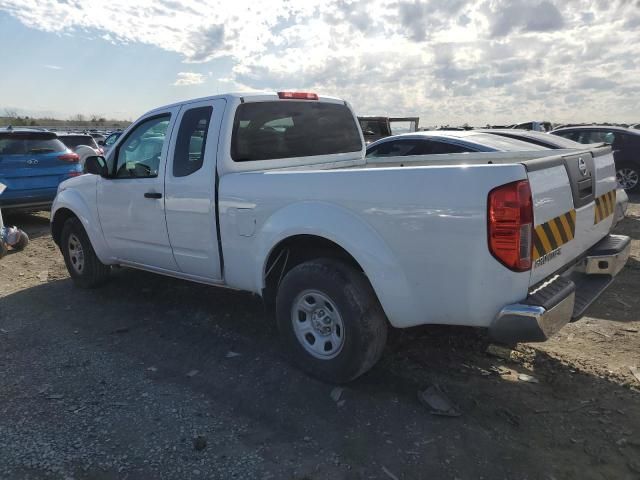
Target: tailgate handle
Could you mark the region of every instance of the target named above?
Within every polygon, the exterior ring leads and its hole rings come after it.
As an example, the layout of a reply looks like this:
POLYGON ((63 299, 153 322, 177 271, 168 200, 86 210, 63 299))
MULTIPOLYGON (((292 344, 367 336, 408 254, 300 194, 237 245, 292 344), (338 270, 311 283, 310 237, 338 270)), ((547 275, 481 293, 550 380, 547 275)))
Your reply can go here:
POLYGON ((145 198, 156 199, 160 199, 162 198, 162 194, 161 193, 153 192, 146 192, 144 195, 145 198))

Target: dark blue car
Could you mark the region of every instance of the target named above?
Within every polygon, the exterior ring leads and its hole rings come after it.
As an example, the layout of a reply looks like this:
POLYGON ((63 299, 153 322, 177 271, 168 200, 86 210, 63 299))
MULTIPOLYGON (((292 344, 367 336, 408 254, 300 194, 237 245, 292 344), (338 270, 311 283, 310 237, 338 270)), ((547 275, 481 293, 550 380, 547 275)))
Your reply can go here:
POLYGON ((79 162, 79 156, 67 148, 57 137, 55 133, 34 129, 10 128, 0 129, 0 183, 5 184, 7 188, 0 197, 0 207, 4 210, 40 210, 49 209, 57 192, 58 185, 66 179, 82 174, 82 168, 79 162))

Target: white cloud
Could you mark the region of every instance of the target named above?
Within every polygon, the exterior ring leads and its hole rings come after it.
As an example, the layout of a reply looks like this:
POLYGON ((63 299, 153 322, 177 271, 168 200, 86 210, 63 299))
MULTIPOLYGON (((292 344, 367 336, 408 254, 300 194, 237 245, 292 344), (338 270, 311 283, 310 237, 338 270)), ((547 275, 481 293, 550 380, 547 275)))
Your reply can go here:
POLYGON ((175 86, 190 86, 203 84, 205 81, 205 77, 202 73, 186 72, 178 72, 176 81, 172 84, 175 86))
MULTIPOLYGON (((311 89, 349 99, 362 114, 421 115, 423 124, 462 123, 501 123, 536 117, 559 121, 623 120, 637 121, 640 103, 640 49, 638 4, 636 0, 448 0, 281 0, 136 0, 90 0, 61 2, 53 0, 0 0, 0 8, 30 27, 49 32, 101 38, 114 43, 142 43, 180 54, 185 63, 203 63, 222 56, 231 60, 232 70, 219 73, 228 84, 243 88, 276 90, 286 88, 311 89)), ((203 83, 202 74, 179 73, 176 85, 203 83)))
POLYGON ((48 64, 47 65, 43 65, 44 67, 45 68, 53 70, 62 70, 62 67, 56 65, 52 65, 48 64))

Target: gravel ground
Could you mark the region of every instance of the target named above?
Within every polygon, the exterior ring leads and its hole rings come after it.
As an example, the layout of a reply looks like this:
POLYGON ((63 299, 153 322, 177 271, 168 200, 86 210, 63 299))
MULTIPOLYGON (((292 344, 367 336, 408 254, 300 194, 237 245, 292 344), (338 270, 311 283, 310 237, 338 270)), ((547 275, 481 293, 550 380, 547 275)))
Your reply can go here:
POLYGON ((640 206, 635 202, 618 230, 633 237, 632 258, 622 274, 582 321, 569 325, 546 344, 522 345, 509 361, 485 353, 488 344, 481 332, 462 328, 428 327, 393 332, 383 359, 372 371, 341 390, 306 377, 282 359, 275 328, 256 297, 126 269, 117 269, 108 285, 98 290, 84 291, 74 288, 48 232, 48 214, 16 215, 6 219, 25 228, 33 239, 28 249, 0 260, 0 478, 123 479, 167 478, 258 479, 564 479, 640 479, 640 379, 634 378, 629 367, 640 367, 640 296, 640 206), (436 384, 463 413, 457 418, 434 416, 418 402, 417 392, 436 384))

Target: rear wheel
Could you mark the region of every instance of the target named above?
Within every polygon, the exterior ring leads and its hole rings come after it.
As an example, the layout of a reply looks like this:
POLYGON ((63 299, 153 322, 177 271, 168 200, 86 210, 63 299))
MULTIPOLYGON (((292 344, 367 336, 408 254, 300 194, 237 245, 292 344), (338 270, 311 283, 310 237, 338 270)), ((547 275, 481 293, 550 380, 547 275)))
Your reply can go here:
POLYGON ((82 288, 94 288, 104 283, 108 278, 110 271, 110 267, 100 262, 80 221, 76 218, 70 218, 65 223, 62 230, 60 247, 62 251, 67 269, 71 277, 76 285, 82 288))
POLYGON ((616 177, 619 187, 629 192, 638 191, 640 184, 640 169, 637 165, 630 163, 625 163, 618 166, 616 173, 616 177))
POLYGON ((354 379, 369 370, 381 357, 386 343, 387 333, 387 320, 374 292, 365 276, 350 266, 332 259, 318 259, 300 264, 287 273, 279 288, 276 300, 277 322, 285 348, 295 365, 311 375, 331 383, 344 383, 354 379))

